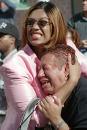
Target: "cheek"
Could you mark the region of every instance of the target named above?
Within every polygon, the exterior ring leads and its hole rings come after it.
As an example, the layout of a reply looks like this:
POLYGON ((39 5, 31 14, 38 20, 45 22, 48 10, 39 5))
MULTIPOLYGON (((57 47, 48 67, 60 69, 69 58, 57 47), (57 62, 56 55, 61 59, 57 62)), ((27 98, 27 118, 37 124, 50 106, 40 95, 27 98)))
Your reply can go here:
POLYGON ((2 40, 4 41, 0 41, 0 47, 4 47, 6 43, 6 41, 2 40))
POLYGON ((30 36, 30 30, 28 29, 26 31, 26 35, 29 42, 30 36))
POLYGON ((49 39, 51 38, 51 30, 49 26, 48 28, 44 29, 45 36, 49 39))
POLYGON ((3 44, 2 48, 5 50, 9 49, 11 47, 11 43, 9 41, 5 40, 4 42, 3 40, 3 44))

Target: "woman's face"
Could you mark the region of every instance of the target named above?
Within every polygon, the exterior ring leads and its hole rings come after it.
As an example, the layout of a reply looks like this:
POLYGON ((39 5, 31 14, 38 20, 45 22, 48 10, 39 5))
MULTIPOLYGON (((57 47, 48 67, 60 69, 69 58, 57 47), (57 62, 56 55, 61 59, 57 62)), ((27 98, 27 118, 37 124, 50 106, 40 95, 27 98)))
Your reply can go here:
POLYGON ((50 27, 51 23, 48 18, 48 17, 44 11, 43 9, 38 9, 34 11, 30 14, 30 15, 27 22, 27 35, 29 43, 33 46, 42 46, 48 42, 50 40, 51 36, 51 31, 50 27))

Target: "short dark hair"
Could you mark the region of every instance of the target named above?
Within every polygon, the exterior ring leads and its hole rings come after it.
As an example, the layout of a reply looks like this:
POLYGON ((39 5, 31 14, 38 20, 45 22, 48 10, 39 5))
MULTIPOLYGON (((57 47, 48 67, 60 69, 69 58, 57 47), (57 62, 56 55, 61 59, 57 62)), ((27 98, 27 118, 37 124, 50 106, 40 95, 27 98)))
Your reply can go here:
POLYGON ((66 62, 67 64, 68 58, 68 54, 70 54, 72 59, 72 64, 76 63, 75 62, 75 50, 69 46, 64 44, 58 44, 56 48, 47 49, 43 54, 42 56, 43 56, 47 54, 53 54, 57 59, 58 57, 58 59, 60 62, 61 68, 66 62))

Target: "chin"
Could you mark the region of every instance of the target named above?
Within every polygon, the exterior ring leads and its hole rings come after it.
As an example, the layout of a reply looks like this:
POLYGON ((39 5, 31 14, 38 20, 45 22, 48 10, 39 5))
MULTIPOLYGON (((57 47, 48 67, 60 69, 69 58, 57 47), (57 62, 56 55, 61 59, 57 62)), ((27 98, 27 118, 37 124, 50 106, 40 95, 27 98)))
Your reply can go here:
POLYGON ((38 42, 31 42, 31 45, 34 46, 41 46, 42 44, 38 42))

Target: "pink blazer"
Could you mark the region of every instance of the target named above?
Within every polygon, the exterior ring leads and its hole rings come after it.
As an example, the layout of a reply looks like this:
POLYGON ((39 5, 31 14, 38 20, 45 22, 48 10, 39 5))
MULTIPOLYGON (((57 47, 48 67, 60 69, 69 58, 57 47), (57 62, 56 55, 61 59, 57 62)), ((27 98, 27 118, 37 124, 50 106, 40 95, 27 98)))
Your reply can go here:
POLYGON ((76 47, 74 43, 73 44, 72 40, 67 40, 67 45, 71 46, 75 51, 75 53, 79 62, 81 66, 81 70, 83 75, 86 77, 87 77, 87 56, 83 55, 76 47))
MULTIPOLYGON (((5 86, 5 92, 7 100, 8 105, 7 110, 5 121, 3 123, 1 127, 1 130, 17 130, 18 127, 21 119, 21 117, 26 107, 32 99, 36 97, 37 96, 41 98, 43 97, 43 93, 40 86, 39 82, 37 78, 36 70, 36 66, 39 62, 37 61, 39 61, 36 56, 29 47, 27 44, 23 49, 24 50, 21 50, 17 53, 16 53, 14 57, 9 60, 6 61, 0 68, 0 70, 4 78, 5 86)), ((35 116, 35 124, 34 122, 35 126, 37 122, 38 126, 39 125, 43 123, 44 117, 40 123, 38 117, 34 114, 35 116)), ((41 120, 42 116, 42 114, 41 113, 37 116, 40 116, 41 116, 41 118, 39 117, 41 120)), ((34 128, 34 124, 32 129, 33 130, 34 128)))

